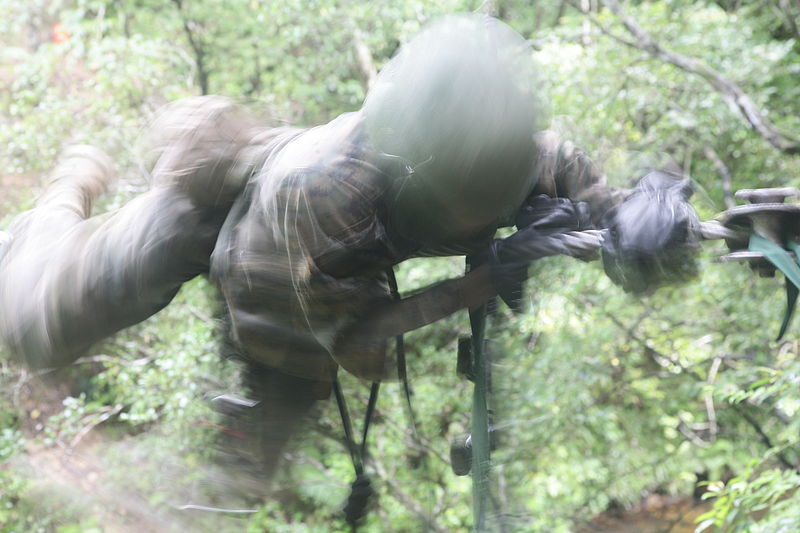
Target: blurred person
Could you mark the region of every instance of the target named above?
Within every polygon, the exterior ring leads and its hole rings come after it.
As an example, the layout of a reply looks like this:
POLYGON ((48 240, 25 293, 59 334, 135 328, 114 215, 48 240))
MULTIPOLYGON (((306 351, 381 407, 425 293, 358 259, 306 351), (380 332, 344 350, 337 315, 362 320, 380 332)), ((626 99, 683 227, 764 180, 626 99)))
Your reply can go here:
POLYGON ((414 323, 426 323, 428 309, 392 297, 389 270, 410 257, 469 255, 485 263, 470 284, 455 288, 463 308, 479 305, 497 293, 516 306, 528 264, 504 260, 503 247, 566 231, 611 226, 613 236, 606 245, 607 264, 638 264, 649 270, 655 263, 636 263, 642 249, 652 258, 675 243, 690 242, 691 215, 642 223, 655 196, 647 190, 679 190, 674 201, 686 203, 686 183, 658 173, 634 191, 611 188, 586 154, 552 132, 541 131, 543 115, 528 46, 513 30, 493 19, 460 15, 437 22, 412 40, 384 68, 361 109, 314 128, 266 128, 256 123, 245 110, 222 97, 195 97, 172 105, 152 125, 152 188, 114 212, 91 216, 91 204, 113 179, 112 161, 98 149, 81 145, 66 151, 34 209, 19 216, 9 229, 10 240, 0 247, 0 339, 25 363, 38 368, 68 365, 101 339, 149 317, 168 304, 185 281, 206 274, 220 291, 230 320, 229 342, 245 365, 244 381, 248 398, 233 410, 250 423, 248 449, 256 451, 262 476, 272 476, 281 449, 313 404, 328 397, 339 367, 363 379, 382 380, 393 368, 386 341, 396 331, 382 335, 358 326, 411 315, 414 323), (516 226, 518 231, 505 240, 493 239, 498 228, 516 226), (625 204, 636 206, 634 221, 618 216, 625 204), (654 235, 668 235, 651 246, 654 235))

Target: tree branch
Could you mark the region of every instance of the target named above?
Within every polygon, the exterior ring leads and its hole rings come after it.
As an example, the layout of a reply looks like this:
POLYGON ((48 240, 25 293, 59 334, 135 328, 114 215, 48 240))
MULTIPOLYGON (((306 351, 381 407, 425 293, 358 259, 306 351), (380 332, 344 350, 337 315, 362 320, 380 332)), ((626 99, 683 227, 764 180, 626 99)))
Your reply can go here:
MULTIPOLYGON (((713 398, 713 393, 710 391, 706 393, 704 401, 706 405, 709 432, 712 438, 715 438, 718 432, 717 418, 713 398)), ((708 376, 706 382, 711 386, 713 386, 721 364, 722 362, 722 357, 716 356, 713 360, 712 364, 708 372, 708 376)))
MULTIPOLYGON (((751 426, 758 435, 763 444, 770 449, 775 449, 775 446, 759 422, 739 404, 731 404, 732 408, 751 426)), ((781 464, 788 469, 800 472, 800 466, 794 464, 790 461, 788 459, 782 451, 776 451, 776 456, 781 464)))
MULTIPOLYGON (((626 331, 629 339, 646 349, 646 354, 658 364, 663 364, 659 359, 663 358, 670 363, 679 367, 681 371, 699 382, 711 383, 711 372, 706 379, 696 371, 681 364, 677 359, 658 352, 649 347, 646 341, 637 335, 633 330, 636 326, 628 328, 616 317, 611 312, 606 315, 621 329, 626 331)), ((800 472, 800 465, 796 465, 790 461, 782 451, 777 450, 771 439, 762 426, 742 405, 730 403, 730 407, 756 432, 760 440, 767 448, 776 450, 775 454, 781 464, 786 468, 800 472)), ((719 368, 712 368, 715 377, 719 368)), ((689 436, 685 432, 683 436, 689 436)))
POLYGON ((197 69, 198 82, 201 90, 201 94, 205 95, 209 94, 209 73, 205 64, 206 52, 202 43, 193 32, 192 27, 196 25, 186 17, 183 8, 183 0, 172 0, 179 12, 184 31, 191 47, 194 53, 194 57, 197 69))
POLYGON ((371 462, 382 482, 386 485, 389 490, 390 494, 418 517, 423 520, 428 531, 434 531, 438 533, 447 533, 447 530, 425 511, 420 502, 412 497, 400 488, 399 484, 394 481, 394 476, 390 475, 380 461, 373 457, 371 462))
POLYGON ((558 10, 554 19, 550 26, 555 26, 559 25, 562 18, 567 8, 568 0, 561 0, 559 4, 558 10))
MULTIPOLYGON (((776 447, 752 412, 748 413, 741 412, 749 407, 735 404, 729 406, 751 427, 755 430, 761 443, 775 452, 776 457, 784 467, 794 470, 800 470, 800 465, 793 465, 781 448, 776 447)), ((701 375, 690 366, 681 366, 683 373, 687 374, 699 382, 703 382, 712 385, 719 370, 720 362, 729 358, 743 358, 732 354, 722 354, 714 356, 712 366, 706 378, 701 375)), ((635 330, 638 325, 626 326, 627 320, 623 321, 612 314, 608 314, 614 324, 625 333, 627 341, 634 341, 647 349, 646 339, 637 335, 635 330)), ((696 445, 707 448, 708 444, 696 434, 694 428, 687 426, 685 422, 681 421, 678 428, 685 438, 696 445)), ((621 476, 617 476, 602 486, 597 487, 590 483, 586 490, 595 490, 599 493, 607 491, 614 481, 618 481, 621 476)), ((581 510, 585 510, 589 504, 584 503, 583 507, 572 514, 579 517, 581 510)), ((583 295, 579 301, 591 303, 597 303, 583 295)), ((675 358, 665 356, 662 353, 660 357, 679 363, 675 358)), ((713 420, 709 415, 709 429, 713 420)), ((663 462, 667 457, 657 459, 663 462)), ((591 498, 587 498, 583 501, 591 501, 591 498)), ((716 415, 715 413, 713 419, 715 424, 716 415)), ((646 354, 651 357, 656 354, 646 354)), ((675 447, 676 451, 681 447, 675 447)))
POLYGON ((355 22, 351 20, 349 22, 351 29, 352 38, 359 70, 362 75, 366 91, 373 85, 377 75, 377 69, 374 63, 373 57, 365 41, 362 33, 355 22))
POLYGON ((723 196, 724 202, 727 208, 733 208, 736 204, 732 189, 732 179, 730 171, 718 155, 716 151, 709 145, 704 145, 704 154, 709 161, 713 164, 720 176, 722 184, 723 196))
MULTIPOLYGON (((617 0, 602 0, 603 4, 614 13, 635 41, 629 41, 614 37, 629 46, 646 52, 655 58, 673 65, 686 72, 700 77, 710 84, 749 127, 762 137, 772 146, 782 152, 793 155, 800 154, 800 141, 779 132, 776 126, 770 121, 741 87, 699 59, 683 55, 667 50, 658 43, 631 17, 624 12, 617 0)), ((604 32, 610 34, 594 17, 589 19, 604 32)))
POLYGON ((800 40, 800 29, 795 18, 788 0, 778 0, 778 7, 780 12, 785 19, 785 22, 794 36, 794 38, 800 40))

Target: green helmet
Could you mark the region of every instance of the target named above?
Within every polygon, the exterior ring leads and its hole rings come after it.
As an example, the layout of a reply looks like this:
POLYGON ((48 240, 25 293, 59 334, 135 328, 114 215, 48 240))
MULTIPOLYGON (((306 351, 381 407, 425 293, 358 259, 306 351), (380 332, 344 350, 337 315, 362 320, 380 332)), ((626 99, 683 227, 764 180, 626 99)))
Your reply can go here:
POLYGON ((532 174, 532 140, 544 117, 537 98, 539 92, 530 48, 520 35, 496 19, 474 15, 459 15, 445 18, 427 27, 400 50, 383 69, 368 94, 363 108, 367 134, 374 147, 383 154, 401 160, 408 171, 406 176, 398 177, 392 216, 406 234, 430 233, 435 226, 448 225, 446 233, 457 235, 505 218, 519 207, 534 185, 532 174))

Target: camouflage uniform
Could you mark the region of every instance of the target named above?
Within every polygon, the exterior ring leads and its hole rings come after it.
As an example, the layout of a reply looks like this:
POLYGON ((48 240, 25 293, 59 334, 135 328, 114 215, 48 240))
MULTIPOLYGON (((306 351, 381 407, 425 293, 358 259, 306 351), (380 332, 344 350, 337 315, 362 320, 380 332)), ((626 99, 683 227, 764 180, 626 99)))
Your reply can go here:
MULTIPOLYGON (((408 169, 372 149, 364 136, 361 113, 346 114, 323 126, 309 129, 259 129, 224 98, 199 98, 177 105, 155 125, 153 188, 115 212, 89 218, 90 203, 110 179, 110 164, 100 152, 85 149, 66 158, 56 170, 54 183, 34 210, 20 216, 10 229, 13 238, 0 255, 0 338, 17 355, 36 368, 68 364, 104 337, 147 318, 169 303, 184 281, 208 273, 223 295, 231 317, 231 336, 247 366, 244 378, 249 396, 260 402, 250 418, 263 475, 269 476, 288 437, 316 400, 326 397, 339 365, 361 378, 380 379, 390 368, 384 345, 364 353, 336 353, 337 334, 391 298, 386 270, 410 257, 477 253, 488 245, 498 227, 511 224, 504 219, 441 243, 422 245, 403 236, 392 222, 393 183, 408 169)), ((536 137, 535 187, 530 192, 589 202, 596 221, 623 193, 605 186, 602 176, 582 152, 548 132, 536 137)))
MULTIPOLYGON (((221 290, 230 312, 234 339, 248 359, 298 377, 328 382, 340 364, 359 377, 376 378, 385 369, 384 354, 337 354, 332 350, 338 332, 390 296, 385 270, 411 257, 477 253, 486 247, 503 221, 436 246, 421 246, 395 231, 390 222, 392 183, 404 170, 398 163, 373 151, 364 137, 360 113, 346 114, 325 125, 305 130, 257 130, 224 100, 199 99, 176 108, 159 134, 165 139, 154 169, 154 187, 116 212, 88 219, 88 210, 71 211, 69 223, 52 221, 64 209, 53 203, 71 197, 78 203, 91 203, 80 187, 59 195, 50 190, 37 208, 21 217, 10 230, 15 237, 0 267, 3 314, 0 327, 4 341, 36 367, 67 364, 95 342, 156 312, 169 302, 183 282, 206 272, 221 290)), ((620 191, 606 187, 602 175, 583 152, 548 131, 536 137, 535 188, 530 192, 588 202, 595 220, 622 197, 620 191)), ((56 182, 68 185, 69 175, 56 182)))

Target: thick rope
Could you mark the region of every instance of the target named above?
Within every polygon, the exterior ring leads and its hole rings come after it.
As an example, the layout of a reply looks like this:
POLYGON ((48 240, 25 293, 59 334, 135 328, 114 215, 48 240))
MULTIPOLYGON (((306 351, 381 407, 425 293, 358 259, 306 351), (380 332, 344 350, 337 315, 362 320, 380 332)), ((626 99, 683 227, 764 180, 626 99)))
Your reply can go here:
MULTIPOLYGON (((603 243, 608 230, 587 230, 583 231, 572 231, 543 237, 527 242, 512 245, 504 248, 504 259, 508 261, 523 261, 557 255, 566 255, 574 257, 589 258, 599 250, 603 243)), ((716 221, 700 222, 698 237, 702 240, 737 239, 744 239, 746 235, 730 229, 716 221)))

